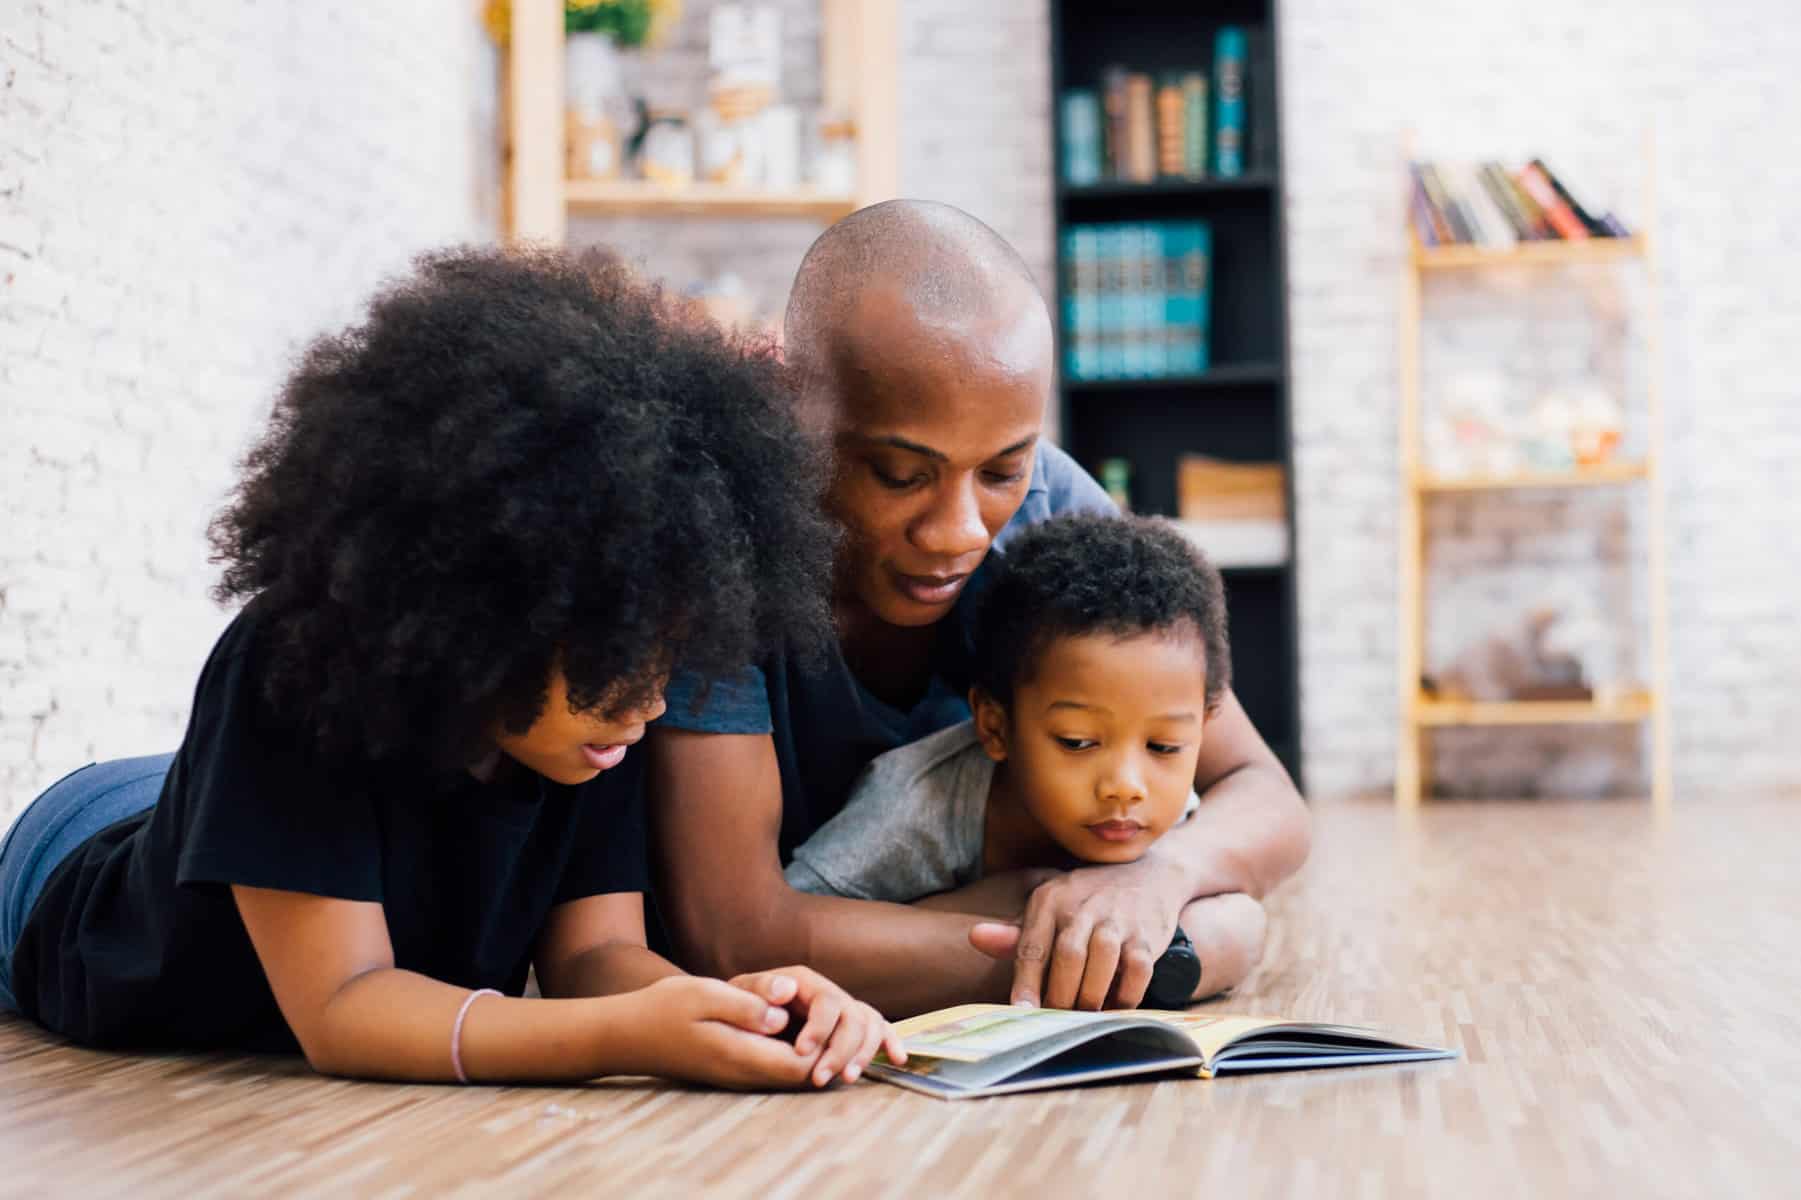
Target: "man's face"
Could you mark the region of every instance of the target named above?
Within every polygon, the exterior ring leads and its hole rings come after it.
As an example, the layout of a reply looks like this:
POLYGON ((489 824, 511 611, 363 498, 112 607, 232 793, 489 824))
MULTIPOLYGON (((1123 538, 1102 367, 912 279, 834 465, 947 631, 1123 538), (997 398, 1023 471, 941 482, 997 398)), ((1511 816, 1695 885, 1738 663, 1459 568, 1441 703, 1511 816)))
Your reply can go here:
POLYGON ((992 319, 962 321, 954 328, 924 322, 899 293, 873 286, 864 290, 838 353, 828 404, 837 464, 826 507, 848 532, 838 577, 839 595, 893 626, 923 626, 944 617, 1026 495, 1051 384, 1052 354, 1048 319, 1036 296, 1018 298, 992 319))
POLYGON ((989 756, 1005 762, 1013 790, 1036 821, 1070 856, 1085 862, 1112 863, 1136 860, 1180 819, 1193 785, 1205 718, 1206 657, 1197 636, 1146 632, 1126 637, 1099 633, 1056 638, 1040 653, 1028 678, 1016 683, 1011 704, 1005 707, 978 692, 972 699, 979 734, 989 756))

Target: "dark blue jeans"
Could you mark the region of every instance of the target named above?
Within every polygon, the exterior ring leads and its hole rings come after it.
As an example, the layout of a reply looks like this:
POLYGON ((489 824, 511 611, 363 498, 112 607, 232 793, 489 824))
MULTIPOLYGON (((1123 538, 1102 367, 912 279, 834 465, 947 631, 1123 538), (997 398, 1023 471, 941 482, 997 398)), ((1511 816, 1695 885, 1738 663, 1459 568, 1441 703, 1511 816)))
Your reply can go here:
POLYGON ((11 988, 13 953, 26 921, 49 877, 67 856, 100 830, 155 805, 173 757, 172 753, 88 765, 68 775, 37 797, 23 812, 0 843, 0 1011, 17 1011, 11 988))

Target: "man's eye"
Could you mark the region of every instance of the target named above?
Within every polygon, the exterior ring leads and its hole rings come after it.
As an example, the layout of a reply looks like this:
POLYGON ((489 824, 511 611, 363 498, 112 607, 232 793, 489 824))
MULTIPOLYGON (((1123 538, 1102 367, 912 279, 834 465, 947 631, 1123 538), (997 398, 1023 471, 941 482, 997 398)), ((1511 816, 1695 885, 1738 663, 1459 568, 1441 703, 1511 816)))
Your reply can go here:
POLYGON ((1079 738, 1073 737, 1055 736, 1054 740, 1063 748, 1070 751, 1081 751, 1091 748, 1098 743, 1092 739, 1079 738))
POLYGON ((1025 478, 1025 473, 1022 469, 1011 472, 995 471, 987 471, 983 472, 985 480, 993 486, 1007 486, 1018 482, 1025 478))
POLYGON ((1182 750, 1182 743, 1150 742, 1146 744, 1154 755, 1169 756, 1177 754, 1182 750))

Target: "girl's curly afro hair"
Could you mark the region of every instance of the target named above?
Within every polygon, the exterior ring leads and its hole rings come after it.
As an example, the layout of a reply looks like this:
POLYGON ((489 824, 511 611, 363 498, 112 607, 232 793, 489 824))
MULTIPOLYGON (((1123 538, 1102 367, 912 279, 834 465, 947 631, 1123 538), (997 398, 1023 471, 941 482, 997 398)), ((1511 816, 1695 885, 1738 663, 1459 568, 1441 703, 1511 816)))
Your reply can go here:
POLYGON ((815 653, 831 632, 826 598, 834 535, 818 504, 826 475, 821 450, 796 427, 780 364, 771 348, 735 340, 600 252, 458 249, 421 256, 414 272, 378 293, 361 324, 311 344, 279 396, 267 434, 249 453, 234 498, 210 526, 222 603, 247 598, 269 636, 265 698, 328 752, 464 763, 486 750, 497 723, 522 732, 541 712, 553 666, 564 671, 573 708, 617 711, 649 701, 672 664, 715 678, 752 661, 778 640, 815 653))

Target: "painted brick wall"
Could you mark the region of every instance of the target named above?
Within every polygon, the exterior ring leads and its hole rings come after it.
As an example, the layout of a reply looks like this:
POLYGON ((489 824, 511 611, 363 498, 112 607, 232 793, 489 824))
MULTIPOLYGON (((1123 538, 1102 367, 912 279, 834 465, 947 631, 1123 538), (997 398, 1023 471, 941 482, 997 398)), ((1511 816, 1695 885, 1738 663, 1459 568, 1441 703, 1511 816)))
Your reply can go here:
MULTIPOLYGON (((1401 253, 1400 135, 1410 125, 1425 157, 1520 156, 1536 150, 1633 221, 1644 215, 1637 193, 1643 129, 1655 125, 1667 422, 1672 663, 1679 796, 1794 785, 1798 773, 1784 734, 1801 720, 1801 631, 1789 611, 1801 582, 1801 509, 1786 486, 1801 445, 1796 403, 1801 373, 1801 320, 1790 199, 1801 184, 1801 158, 1790 132, 1801 118, 1801 28, 1779 0, 1710 5, 1688 0, 1648 8, 1621 0, 1525 9, 1459 0, 1429 6, 1392 0, 1284 0, 1285 136, 1289 181, 1305 714, 1310 783, 1317 792, 1388 786, 1396 727, 1396 320, 1401 253)), ((1563 497, 1506 505, 1485 499, 1440 506, 1429 525, 1437 559, 1431 651, 1437 660, 1529 605, 1595 606, 1625 632, 1589 631, 1622 657, 1644 641, 1643 612, 1625 568, 1645 536, 1614 499, 1563 497)), ((1604 282, 1566 279, 1601 329, 1572 329, 1570 297, 1521 278, 1434 284, 1426 303, 1442 321, 1426 340, 1428 392, 1462 361, 1493 362, 1524 390, 1565 369, 1604 363, 1615 310, 1633 301, 1604 282), (1511 329, 1482 314, 1511 303, 1528 314, 1511 329)), ((1473 732, 1441 738, 1437 772, 1450 790, 1612 791, 1638 787, 1637 737, 1627 731, 1473 732)))
POLYGON ((48 781, 92 758, 164 750, 178 742, 199 664, 227 617, 205 595, 217 572, 208 562, 203 528, 229 485, 234 461, 265 414, 290 353, 309 335, 350 318, 374 281, 427 245, 486 236, 491 217, 477 147, 492 116, 491 58, 462 7, 423 0, 378 5, 335 0, 296 5, 125 0, 0 0, 0 825, 48 781))

